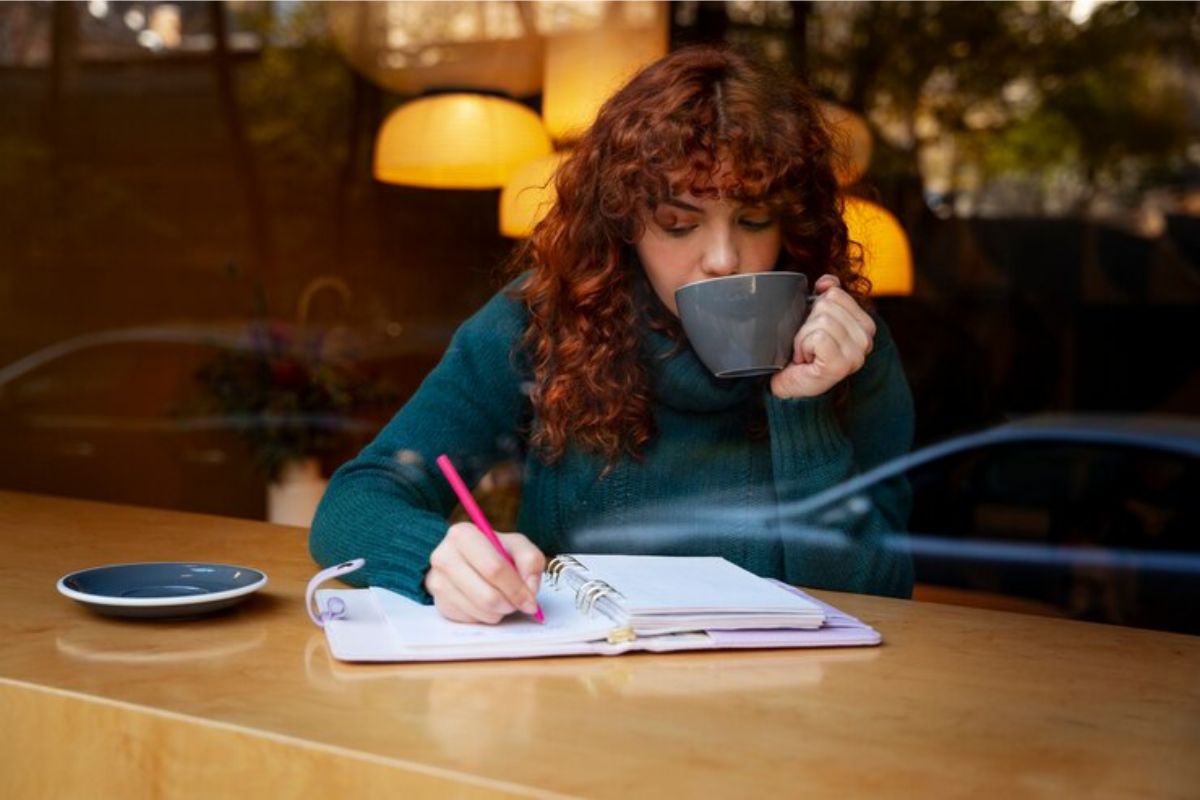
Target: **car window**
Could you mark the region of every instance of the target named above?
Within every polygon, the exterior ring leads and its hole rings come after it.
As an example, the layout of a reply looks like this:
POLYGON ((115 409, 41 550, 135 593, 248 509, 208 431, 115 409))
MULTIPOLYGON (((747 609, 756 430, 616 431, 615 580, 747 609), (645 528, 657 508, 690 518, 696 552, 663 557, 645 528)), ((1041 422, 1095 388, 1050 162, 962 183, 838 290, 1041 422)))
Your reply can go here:
POLYGON ((908 535, 918 585, 938 586, 1028 598, 1076 619, 1200 632, 1190 610, 1200 598, 1196 572, 1200 557, 1200 461, 1183 455, 1139 448, 1073 444, 1014 443, 967 451, 912 469, 906 475, 914 500, 908 535))

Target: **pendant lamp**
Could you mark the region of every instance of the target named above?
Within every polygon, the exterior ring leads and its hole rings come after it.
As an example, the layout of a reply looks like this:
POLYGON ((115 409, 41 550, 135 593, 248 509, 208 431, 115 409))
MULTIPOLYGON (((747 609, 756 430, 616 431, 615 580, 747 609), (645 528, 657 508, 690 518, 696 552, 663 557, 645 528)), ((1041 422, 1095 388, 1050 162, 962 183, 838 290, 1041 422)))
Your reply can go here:
POLYGON ((542 36, 535 23, 538 8, 534 3, 487 0, 472 2, 466 0, 441 2, 330 2, 321 4, 334 46, 353 68, 371 82, 400 95, 417 95, 425 91, 469 87, 520 97, 535 95, 541 88, 543 54, 542 36))
POLYGON ((862 116, 844 107, 832 103, 821 101, 819 105, 821 114, 825 121, 831 137, 835 154, 834 159, 835 176, 840 186, 848 186, 858 181, 865 173, 870 163, 873 145, 872 138, 868 124, 862 116))
MULTIPOLYGON (((542 3, 538 8, 547 12, 543 21, 546 33, 542 107, 545 128, 552 138, 568 150, 593 121, 601 105, 641 68, 666 54, 668 47, 668 7, 651 1, 596 4, 566 3, 542 3)), ((500 197, 500 230, 503 235, 516 238, 528 236, 557 200, 553 176, 567 154, 560 151, 534 160, 520 168, 505 186, 500 197)))
POLYGON ((386 118, 376 138, 374 160, 374 177, 382 182, 419 187, 457 189, 492 189, 502 187, 519 166, 551 152, 551 143, 537 114, 517 102, 494 96, 470 93, 447 93, 420 98, 400 106, 386 118))
POLYGON ((499 204, 500 233, 506 237, 521 238, 529 236, 538 223, 545 217, 556 201, 555 174, 566 156, 566 152, 557 152, 537 158, 521 166, 502 188, 499 204))
POLYGON ((601 105, 640 69, 666 54, 668 47, 668 8, 652 7, 649 14, 631 20, 616 12, 633 10, 618 2, 609 7, 609 21, 593 29, 548 37, 546 42, 543 87, 543 116, 547 130, 555 141, 570 141, 577 138, 591 125, 601 105))
POLYGON ((911 252, 907 237, 898 220, 884 208, 872 202, 856 197, 846 197, 843 217, 847 226, 849 238, 862 246, 863 273, 872 281, 872 296, 896 295, 903 296, 911 295, 913 290, 913 266, 911 252))

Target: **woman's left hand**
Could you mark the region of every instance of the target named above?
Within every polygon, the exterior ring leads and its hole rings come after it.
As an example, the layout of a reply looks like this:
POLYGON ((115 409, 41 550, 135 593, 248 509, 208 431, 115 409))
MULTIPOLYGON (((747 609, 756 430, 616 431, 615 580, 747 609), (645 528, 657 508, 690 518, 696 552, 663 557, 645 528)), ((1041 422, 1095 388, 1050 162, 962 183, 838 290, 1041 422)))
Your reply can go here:
POLYGON ((818 296, 813 302, 806 320, 794 338, 792 362, 771 378, 770 387, 776 397, 783 399, 819 396, 850 375, 860 370, 873 347, 876 326, 873 320, 841 286, 837 276, 825 274, 815 282, 814 291, 818 296))

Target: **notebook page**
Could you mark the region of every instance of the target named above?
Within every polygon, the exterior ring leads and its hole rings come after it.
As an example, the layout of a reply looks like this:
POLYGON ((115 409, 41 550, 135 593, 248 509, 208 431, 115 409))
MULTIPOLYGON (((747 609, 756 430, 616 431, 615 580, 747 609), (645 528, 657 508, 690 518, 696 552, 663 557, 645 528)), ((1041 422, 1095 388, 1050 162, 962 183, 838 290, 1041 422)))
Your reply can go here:
POLYGON ((384 612, 396 641, 405 648, 456 651, 494 650, 499 653, 518 645, 592 641, 603 639, 614 626, 610 619, 599 617, 586 617, 575 610, 573 594, 546 587, 539 591, 538 600, 544 613, 545 624, 540 624, 528 616, 519 613, 511 615, 495 625, 458 623, 447 620, 433 607, 420 604, 393 592, 375 586, 372 591, 384 612))
POLYGON ((823 611, 812 600, 794 594, 719 557, 584 555, 575 554, 574 558, 587 569, 586 577, 604 580, 623 596, 622 604, 632 616, 685 613, 711 615, 752 613, 759 614, 795 614, 822 619, 823 611))

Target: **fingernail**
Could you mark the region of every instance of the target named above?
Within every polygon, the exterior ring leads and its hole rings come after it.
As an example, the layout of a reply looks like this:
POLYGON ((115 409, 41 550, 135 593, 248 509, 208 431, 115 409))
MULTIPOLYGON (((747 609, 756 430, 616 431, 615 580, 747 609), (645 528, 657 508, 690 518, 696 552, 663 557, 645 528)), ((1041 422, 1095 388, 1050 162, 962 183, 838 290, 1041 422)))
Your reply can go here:
POLYGON ((530 575, 524 581, 532 594, 536 595, 538 587, 539 579, 537 575, 530 575))
POLYGON ((530 600, 521 605, 521 609, 524 613, 532 615, 536 613, 537 609, 537 604, 532 600, 530 600))

